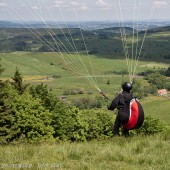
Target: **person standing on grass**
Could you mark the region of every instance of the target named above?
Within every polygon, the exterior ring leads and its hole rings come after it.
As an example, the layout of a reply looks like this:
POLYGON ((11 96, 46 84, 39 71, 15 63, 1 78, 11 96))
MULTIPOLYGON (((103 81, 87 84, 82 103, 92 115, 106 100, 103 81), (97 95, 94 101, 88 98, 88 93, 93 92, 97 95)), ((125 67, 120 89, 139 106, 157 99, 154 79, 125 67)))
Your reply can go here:
POLYGON ((119 130, 121 126, 123 126, 123 130, 122 134, 125 136, 129 136, 129 130, 135 129, 141 127, 144 121, 144 112, 142 107, 138 100, 133 96, 131 92, 132 88, 132 84, 128 82, 126 82, 122 84, 122 89, 123 91, 116 97, 115 98, 108 107, 108 110, 113 110, 117 108, 118 109, 118 113, 116 117, 116 119, 114 123, 113 132, 114 136, 120 136, 119 130))

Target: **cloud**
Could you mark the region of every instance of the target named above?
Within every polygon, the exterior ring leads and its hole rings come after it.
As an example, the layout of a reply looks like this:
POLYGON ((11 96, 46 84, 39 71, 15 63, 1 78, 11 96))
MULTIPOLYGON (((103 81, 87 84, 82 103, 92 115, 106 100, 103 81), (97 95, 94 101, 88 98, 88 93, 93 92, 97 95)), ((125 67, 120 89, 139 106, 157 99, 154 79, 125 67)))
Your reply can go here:
POLYGON ((163 6, 167 5, 167 2, 164 0, 155 0, 154 2, 154 6, 158 8, 163 6))
POLYGON ((39 7, 35 6, 30 7, 34 10, 39 10, 39 7))
POLYGON ((96 5, 101 8, 106 9, 110 8, 111 6, 112 5, 108 3, 103 0, 97 0, 96 5))
POLYGON ((78 2, 73 1, 71 2, 70 3, 70 8, 72 8, 73 6, 77 9, 75 10, 88 10, 89 8, 86 3, 78 2))
POLYGON ((0 5, 0 7, 7 7, 7 4, 3 2, 1 2, 0 5))
POLYGON ((71 1, 61 0, 55 0, 52 6, 51 7, 53 8, 60 7, 64 8, 63 7, 66 9, 73 10, 75 6, 76 10, 88 10, 89 8, 85 2, 72 1, 70 2, 71 1))
POLYGON ((65 4, 63 0, 55 0, 54 3, 54 7, 60 7, 65 5, 63 4, 65 4))

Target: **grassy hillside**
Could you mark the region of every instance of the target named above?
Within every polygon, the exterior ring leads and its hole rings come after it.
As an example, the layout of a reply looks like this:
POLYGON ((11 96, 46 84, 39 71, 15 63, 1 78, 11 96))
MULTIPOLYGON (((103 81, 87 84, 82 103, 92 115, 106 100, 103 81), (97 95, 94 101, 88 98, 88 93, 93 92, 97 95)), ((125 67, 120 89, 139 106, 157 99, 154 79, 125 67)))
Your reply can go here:
POLYGON ((169 105, 170 99, 163 97, 154 96, 146 98, 143 100, 142 101, 145 113, 148 115, 151 115, 152 117, 159 118, 161 120, 162 120, 170 125, 170 120, 169 109, 169 105))
POLYGON ((67 142, 59 143, 46 143, 39 145, 22 144, 18 145, 11 145, 0 147, 0 167, 3 169, 16 169, 20 166, 23 170, 24 169, 28 168, 32 170, 39 169, 43 169, 47 170, 51 169, 72 170, 101 170, 105 169, 110 170, 116 169, 123 170, 146 170, 150 169, 159 170, 169 170, 170 162, 169 163, 170 155, 170 134, 159 134, 161 135, 149 136, 141 136, 130 138, 113 138, 112 140, 98 141, 93 141, 85 143, 71 143, 67 142))
MULTIPOLYGON (((5 71, 2 75, 3 78, 8 78, 12 77, 15 71, 16 67, 18 67, 23 76, 26 83, 38 83, 42 82, 49 85, 49 87, 60 94, 65 90, 73 88, 84 88, 85 91, 91 91, 96 93, 98 91, 93 88, 87 80, 86 76, 90 74, 92 76, 92 80, 95 80, 95 76, 96 77, 99 88, 107 93, 113 94, 116 90, 120 90, 120 85, 123 80, 128 80, 127 69, 127 64, 125 58, 124 60, 113 57, 107 58, 91 55, 89 59, 88 56, 82 54, 81 56, 64 54, 62 55, 59 53, 34 53, 26 52, 28 53, 18 52, 13 53, 5 53, 0 55, 2 65, 5 69, 5 71), (109 79, 110 81, 110 85, 106 84, 109 79)), ((136 73, 141 72, 148 70, 158 70, 169 67, 169 63, 165 63, 149 62, 140 61, 138 64, 137 71, 136 73)))
MULTIPOLYGON (((78 63, 73 62, 75 60, 66 60, 71 61, 78 71, 78 73, 69 68, 64 62, 63 59, 66 59, 67 55, 60 56, 54 53, 28 53, 16 52, 14 53, 10 53, 4 54, 0 56, 2 65, 5 69, 5 72, 2 74, 1 79, 5 79, 10 78, 14 75, 15 68, 18 67, 23 76, 25 83, 37 84, 38 83, 43 83, 48 85, 49 89, 52 89, 57 96, 61 96, 66 90, 75 89, 84 89, 85 93, 83 94, 66 96, 67 99, 74 98, 85 97, 89 97, 100 96, 98 90, 91 85, 83 74, 87 74, 78 63)), ((98 87, 107 94, 110 98, 114 97, 116 91, 118 91, 121 89, 120 85, 123 80, 128 80, 128 74, 121 74, 127 71, 126 61, 121 59, 107 58, 102 57, 98 58, 96 55, 90 56, 90 60, 92 65, 93 71, 92 70, 87 55, 81 55, 81 58, 87 69, 92 77, 93 80, 97 79, 98 87), (110 80, 110 84, 108 86, 107 81, 110 80)), ((169 109, 169 99, 160 97, 148 97, 141 101, 143 104, 146 113, 165 121, 170 124, 169 109)), ((153 71, 168 67, 170 63, 148 62, 139 61, 138 65, 137 72, 140 72, 148 70, 153 70, 153 71)), ((77 58, 76 54, 74 57, 77 58)))
MULTIPOLYGON (((84 170, 88 169, 95 170, 102 169, 114 170, 112 169, 129 170, 146 170, 150 169, 159 170, 169 170, 170 164, 170 136, 168 132, 150 136, 136 136, 132 138, 115 138, 108 140, 94 141, 83 143, 59 142, 49 141, 49 143, 45 142, 38 145, 34 144, 17 144, 2 146, 0 146, 0 169, 24 169, 28 168, 33 170, 38 169, 53 169, 84 170)), ((58 96, 63 95, 64 90, 82 88, 85 90, 85 94, 68 96, 68 98, 89 97, 99 96, 97 89, 93 88, 86 79, 87 73, 85 70, 87 69, 94 80, 96 76, 99 88, 111 97, 120 89, 120 85, 123 80, 128 80, 126 61, 121 53, 115 51, 109 52, 113 44, 110 38, 105 40, 96 38, 96 40, 92 39, 88 43, 91 48, 93 44, 97 45, 99 50, 101 50, 100 55, 90 55, 90 60, 83 52, 79 58, 76 55, 55 53, 50 52, 46 53, 22 52, 4 53, 0 55, 2 66, 6 69, 0 79, 8 79, 13 76, 16 67, 18 67, 24 78, 25 83, 29 83, 33 84, 42 83, 47 84, 50 89, 58 96), (106 84, 109 79, 110 81, 110 85, 106 84), (108 44, 103 47, 103 42, 108 44), (101 52, 105 47, 105 52, 101 52), (66 64, 63 60, 67 61, 66 64)), ((156 62, 154 57, 158 53, 162 53, 162 48, 166 48, 165 54, 168 55, 168 44, 165 40, 168 38, 161 36, 166 33, 163 33, 159 38, 159 34, 150 34, 150 38, 155 40, 150 44, 146 43, 150 47, 150 50, 154 49, 152 55, 153 60, 139 61, 136 73, 148 70, 160 70, 168 67, 170 63, 169 60, 156 62), (160 43, 165 42, 162 46, 157 46, 158 40, 160 43)), ((169 104, 169 98, 165 98, 156 96, 150 96, 141 100, 143 106, 146 114, 164 121, 170 125, 169 104)), ((34 49, 38 48, 41 44, 35 44, 34 49)), ((116 40, 115 43, 119 41, 121 40, 116 40)), ((120 42, 117 46, 120 47, 120 42)), ((103 110, 107 111, 105 107, 103 110)))

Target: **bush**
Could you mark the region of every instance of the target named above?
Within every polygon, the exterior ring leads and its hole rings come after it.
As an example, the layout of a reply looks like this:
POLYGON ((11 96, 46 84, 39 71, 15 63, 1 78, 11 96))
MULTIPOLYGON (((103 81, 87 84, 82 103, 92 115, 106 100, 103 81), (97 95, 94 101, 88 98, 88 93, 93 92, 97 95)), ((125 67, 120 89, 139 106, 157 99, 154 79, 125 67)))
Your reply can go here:
POLYGON ((48 110, 47 110, 43 107, 40 99, 36 99, 34 98, 27 92, 21 95, 18 94, 16 89, 8 82, 3 86, 1 87, 0 100, 0 143, 6 143, 11 142, 15 140, 20 140, 21 138, 27 141, 39 141, 43 139, 48 139, 54 137, 52 136, 53 132, 53 129, 50 124, 51 124, 51 115, 48 110))
POLYGON ((82 120, 81 118, 79 109, 72 107, 74 108, 69 108, 65 106, 61 107, 56 107, 53 112, 52 117, 52 124, 51 124, 55 131, 54 136, 54 137, 59 139, 60 140, 64 140, 64 141, 68 140, 75 141, 85 141, 86 139, 85 130, 87 125, 82 120))
MULTIPOLYGON (((107 138, 112 137, 112 128, 114 120, 114 116, 107 112, 103 112, 92 110, 80 110, 76 107, 68 106, 63 102, 57 99, 57 97, 48 90, 43 84, 35 86, 30 86, 30 89, 22 93, 18 93, 18 90, 8 81, 4 82, 0 82, 0 89, 1 87, 0 96, 0 143, 7 143, 15 141, 24 141, 35 142, 43 140, 51 139, 55 138, 63 141, 67 140, 74 141, 84 141, 96 139, 107 138)), ((144 124, 141 128, 130 132, 132 133, 148 135, 164 131, 167 129, 167 125, 158 120, 160 119, 155 119, 148 115, 145 119, 144 124)), ((101 107, 102 104, 104 104, 103 98, 95 98, 92 103, 87 103, 88 99, 84 100, 87 102, 82 106, 87 108, 92 107, 101 107)))
POLYGON ((83 88, 78 88, 80 89, 70 89, 63 92, 63 95, 71 95, 84 94, 85 92, 83 88))
POLYGON ((86 125, 86 130, 85 128, 84 132, 85 130, 86 140, 88 140, 103 138, 109 138, 113 136, 112 132, 114 119, 113 116, 112 116, 108 113, 90 110, 86 110, 88 111, 83 111, 81 112, 82 118, 86 125))
POLYGON ((146 116, 144 122, 143 126, 139 129, 135 130, 136 133, 139 134, 149 135, 161 132, 166 131, 168 128, 167 124, 163 122, 156 118, 152 118, 151 116, 146 116))
POLYGON ((170 77, 170 65, 166 71, 166 76, 170 77))
POLYGON ((158 72, 154 72, 156 73, 152 73, 146 76, 145 79, 146 81, 147 79, 147 82, 153 85, 154 85, 159 89, 165 88, 165 85, 167 81, 165 76, 162 75, 158 72))
POLYGON ((73 105, 77 107, 82 110, 83 109, 87 109, 98 108, 102 108, 103 105, 106 104, 103 97, 96 97, 94 98, 80 98, 72 100, 73 105))
POLYGON ((138 97, 140 99, 149 95, 147 94, 150 94, 150 86, 148 82, 146 80, 142 79, 135 79, 133 83, 133 87, 132 91, 134 96, 138 97))
POLYGON ((20 130, 20 136, 26 138, 26 140, 31 141, 41 141, 41 140, 53 138, 53 135, 54 131, 52 126, 51 125, 51 120, 52 122, 51 115, 52 117, 51 113, 42 106, 41 101, 40 99, 35 99, 28 93, 26 93, 21 96, 17 98, 13 104, 14 112, 15 110, 16 123, 18 126, 20 130))

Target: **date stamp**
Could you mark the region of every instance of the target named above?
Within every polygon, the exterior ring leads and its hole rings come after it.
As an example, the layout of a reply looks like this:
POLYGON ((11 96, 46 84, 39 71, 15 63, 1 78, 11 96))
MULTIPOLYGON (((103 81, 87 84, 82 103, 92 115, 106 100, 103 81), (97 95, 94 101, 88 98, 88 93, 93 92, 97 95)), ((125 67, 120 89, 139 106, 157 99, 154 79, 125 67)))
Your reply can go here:
POLYGON ((14 163, 9 164, 5 163, 4 164, 0 164, 0 168, 7 169, 29 169, 33 168, 40 169, 61 169, 61 164, 57 163, 40 163, 34 164, 24 163, 20 163, 12 164, 14 163))

